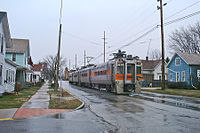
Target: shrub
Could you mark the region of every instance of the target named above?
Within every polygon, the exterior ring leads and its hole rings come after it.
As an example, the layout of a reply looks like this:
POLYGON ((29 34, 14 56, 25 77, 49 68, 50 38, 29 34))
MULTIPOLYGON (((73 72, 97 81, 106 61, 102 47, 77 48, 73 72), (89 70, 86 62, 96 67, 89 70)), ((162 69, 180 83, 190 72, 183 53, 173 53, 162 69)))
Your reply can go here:
POLYGON ((191 86, 188 86, 186 82, 168 82, 168 88, 177 89, 191 89, 191 86))
POLYGON ((21 89, 22 91, 22 84, 20 82, 16 82, 15 87, 15 92, 18 93, 21 89))

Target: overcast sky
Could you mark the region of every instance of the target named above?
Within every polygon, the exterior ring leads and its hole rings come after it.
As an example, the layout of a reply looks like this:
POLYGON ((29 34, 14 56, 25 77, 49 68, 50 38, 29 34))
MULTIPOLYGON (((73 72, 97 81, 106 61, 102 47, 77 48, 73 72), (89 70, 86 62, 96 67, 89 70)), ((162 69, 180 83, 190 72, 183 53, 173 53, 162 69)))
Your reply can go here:
MULTIPOLYGON (((62 50, 61 54, 66 57, 68 61, 71 59, 71 64, 74 64, 74 58, 76 53, 78 56, 78 64, 79 66, 83 64, 83 51, 86 50, 87 56, 91 56, 95 57, 99 55, 103 52, 103 32, 106 31, 107 43, 107 51, 112 51, 119 48, 120 46, 125 45, 134 40, 156 24, 159 24, 160 16, 159 11, 156 10, 158 5, 157 0, 63 0, 64 3, 63 8, 63 15, 62 22, 63 26, 62 43, 62 50)), ((30 40, 31 54, 34 63, 37 63, 45 57, 57 53, 58 38, 59 16, 60 0, 0 0, 0 10, 8 12, 8 17, 12 38, 24 38, 30 40)), ((164 8, 165 22, 179 18, 200 10, 200 4, 199 0, 163 0, 168 3, 164 8), (181 12, 178 12, 191 5, 192 6, 181 12)), ((160 30, 159 28, 150 34, 129 46, 122 49, 127 51, 127 53, 142 58, 146 57, 150 38, 152 39, 149 50, 157 49, 161 49, 160 38, 160 30)), ((186 27, 200 21, 200 15, 198 15, 180 22, 174 23, 165 27, 165 32, 166 56, 170 56, 167 44, 168 35, 174 30, 183 26, 186 27)), ((103 62, 103 55, 92 62, 99 63, 103 62)), ((108 53, 107 58, 111 57, 108 53)))

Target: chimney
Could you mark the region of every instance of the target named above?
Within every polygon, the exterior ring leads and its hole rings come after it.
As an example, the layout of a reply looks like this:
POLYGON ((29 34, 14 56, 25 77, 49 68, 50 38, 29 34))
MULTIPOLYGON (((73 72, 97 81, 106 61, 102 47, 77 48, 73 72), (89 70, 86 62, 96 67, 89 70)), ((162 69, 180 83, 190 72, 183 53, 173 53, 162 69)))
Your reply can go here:
POLYGON ((148 56, 146 56, 146 61, 148 61, 148 56))

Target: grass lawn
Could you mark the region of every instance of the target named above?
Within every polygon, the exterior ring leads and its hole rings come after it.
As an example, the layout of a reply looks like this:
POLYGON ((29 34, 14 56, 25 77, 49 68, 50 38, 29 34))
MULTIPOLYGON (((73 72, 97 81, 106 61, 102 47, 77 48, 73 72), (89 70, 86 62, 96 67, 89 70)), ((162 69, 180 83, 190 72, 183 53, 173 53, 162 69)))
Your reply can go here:
POLYGON ((172 89, 158 90, 159 89, 155 90, 152 90, 142 89, 142 91, 145 91, 159 93, 164 94, 175 95, 184 96, 191 97, 200 98, 200 90, 196 90, 186 89, 172 89))
POLYGON ((52 97, 49 103, 49 109, 75 109, 81 105, 82 103, 81 101, 75 98, 67 92, 65 90, 63 93, 63 97, 65 98, 63 98, 61 103, 60 101, 60 97, 59 99, 60 93, 59 91, 48 91, 48 92, 51 96, 52 97), (67 98, 68 97, 68 98, 72 98, 70 99, 64 99, 67 98), (57 96, 57 98, 54 97, 57 96))
POLYGON ((22 105, 24 103, 29 100, 30 97, 35 94, 38 89, 40 89, 40 87, 29 87, 28 89, 24 89, 19 92, 18 93, 17 95, 16 93, 10 94, 4 94, 3 97, 0 97, 0 109, 16 108, 20 108, 22 105))

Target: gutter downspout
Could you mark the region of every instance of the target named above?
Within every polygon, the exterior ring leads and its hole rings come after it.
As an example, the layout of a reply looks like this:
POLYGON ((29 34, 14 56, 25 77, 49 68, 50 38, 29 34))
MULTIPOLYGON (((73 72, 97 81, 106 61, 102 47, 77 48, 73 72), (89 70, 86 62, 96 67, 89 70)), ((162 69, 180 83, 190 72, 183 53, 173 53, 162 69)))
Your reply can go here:
POLYGON ((191 84, 194 89, 198 89, 193 85, 192 79, 191 72, 191 66, 190 68, 190 74, 191 80, 191 84))

